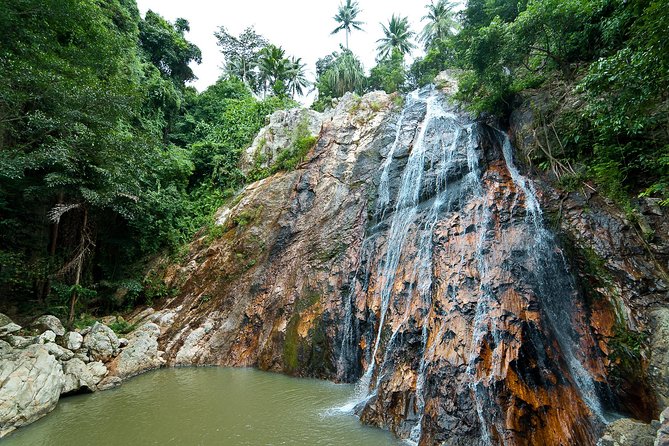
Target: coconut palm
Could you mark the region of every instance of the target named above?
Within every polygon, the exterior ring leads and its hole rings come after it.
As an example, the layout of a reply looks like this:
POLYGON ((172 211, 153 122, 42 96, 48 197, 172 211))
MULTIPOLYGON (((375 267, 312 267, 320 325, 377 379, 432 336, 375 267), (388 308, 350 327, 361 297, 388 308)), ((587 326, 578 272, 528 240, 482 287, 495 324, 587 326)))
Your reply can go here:
POLYGON ((268 90, 272 89, 276 90, 276 87, 279 82, 285 85, 286 78, 291 66, 290 60, 285 57, 285 49, 271 44, 259 51, 259 59, 258 63, 260 84, 265 95, 268 90))
POLYGON ((340 25, 332 31, 331 34, 335 34, 343 30, 345 31, 346 39, 346 48, 348 49, 349 46, 348 41, 351 29, 362 30, 361 25, 365 24, 363 22, 355 20, 358 15, 361 11, 358 5, 358 2, 354 0, 346 0, 346 4, 340 4, 337 14, 332 18, 340 25))
POLYGON ((458 25, 453 9, 454 5, 445 0, 438 0, 436 4, 433 2, 426 6, 428 13, 420 21, 427 20, 428 22, 418 37, 419 41, 423 42, 426 50, 431 46, 434 41, 446 38, 452 36, 454 31, 458 25))
POLYGON ((303 88, 306 88, 309 84, 306 78, 305 71, 306 64, 301 62, 301 58, 296 58, 292 57, 290 61, 290 68, 287 74, 288 91, 289 91, 292 97, 303 94, 303 88))
POLYGON ((379 60, 386 58, 396 49, 401 55, 409 54, 415 46, 410 40, 416 34, 409 29, 408 17, 400 17, 393 14, 389 22, 387 28, 382 22, 381 25, 384 33, 384 37, 378 40, 379 45, 377 48, 377 56, 379 60))

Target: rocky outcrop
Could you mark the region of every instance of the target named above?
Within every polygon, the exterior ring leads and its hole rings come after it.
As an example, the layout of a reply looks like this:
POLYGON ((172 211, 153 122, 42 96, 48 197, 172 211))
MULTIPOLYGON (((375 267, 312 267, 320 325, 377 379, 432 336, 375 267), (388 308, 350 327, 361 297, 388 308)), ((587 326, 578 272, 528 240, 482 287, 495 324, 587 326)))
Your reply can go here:
POLYGON ((620 419, 609 424, 600 440, 598 441, 597 446, 654 446, 657 428, 634 420, 626 419, 620 419))
MULTIPOLYGON (((147 309, 130 320, 139 327, 122 342, 101 324, 83 333, 83 340, 70 332, 54 343, 55 332, 44 332, 39 339, 63 369, 63 388, 110 388, 129 376, 163 365, 255 366, 265 370, 358 383, 362 391, 356 412, 364 422, 385 428, 417 445, 605 445, 651 442, 658 425, 649 423, 658 416, 668 396, 667 299, 668 223, 653 202, 641 202, 639 216, 623 214, 589 187, 570 192, 557 189, 549 178, 518 168, 509 136, 464 114, 439 89, 427 88, 404 97, 376 92, 364 96, 346 95, 326 117, 314 115, 309 133, 319 134, 318 141, 294 171, 278 173, 248 186, 216 216, 216 228, 195 240, 184 263, 165 268, 164 283, 180 291, 156 309, 147 309), (108 375, 93 385, 102 369, 90 370, 91 359, 104 361, 108 375), (76 346, 73 358, 61 350, 76 346)), ((306 112, 290 111, 274 117, 245 156, 245 169, 268 169, 280 151, 291 145, 306 112)), ((0 351, 15 349, 37 341, 9 333, 0 351)), ((527 126, 513 124, 517 143, 525 144, 527 126)), ((447 94, 456 86, 446 74, 439 79, 447 94)), ((661 443, 667 416, 656 437, 661 443)), ((531 117, 531 110, 515 119, 531 117)))
MULTIPOLYGON (((123 343, 108 326, 96 322, 91 328, 66 333, 54 316, 41 317, 26 334, 37 332, 35 336, 21 336, 15 335, 21 328, 8 330, 0 336, 0 406, 0 438, 16 429, 40 418, 55 408, 60 397, 65 395, 103 390, 117 386, 125 379, 148 370, 160 367, 164 362, 157 341, 162 329, 158 324, 170 320, 169 312, 158 313, 151 309, 134 320, 136 328, 123 343), (62 335, 57 335, 52 329, 58 330, 62 335)), ((4 327, 15 325, 9 318, 3 316, 0 320, 4 327)))
POLYGON ((121 350, 120 354, 107 364, 110 372, 101 385, 106 386, 113 382, 117 382, 150 370, 158 368, 165 364, 165 360, 162 358, 163 352, 158 349, 158 344, 157 340, 161 333, 160 327, 151 321, 143 324, 129 335, 127 339, 127 346, 121 350))
POLYGON ((109 361, 119 353, 120 341, 114 332, 107 326, 96 321, 92 327, 85 329, 85 333, 82 346, 93 360, 105 362, 109 361))
POLYGON ((18 427, 28 424, 38 419, 55 408, 63 388, 63 372, 58 361, 51 353, 46 345, 34 344, 21 351, 4 354, 0 361, 0 438, 18 427))
POLYGON ((323 116, 315 111, 302 108, 295 108, 287 110, 279 110, 270 115, 268 125, 262 129, 255 138, 252 144, 242 155, 239 167, 246 175, 254 169, 267 169, 272 166, 281 152, 291 148, 295 143, 297 138, 312 135, 316 136, 320 133, 323 116))
POLYGON ((31 324, 31 328, 32 328, 41 332, 44 332, 48 330, 52 331, 57 336, 62 336, 65 334, 65 330, 60 320, 56 317, 52 315, 43 315, 37 319, 31 324))
POLYGON ((661 413, 660 418, 660 424, 654 444, 654 446, 669 446, 669 406, 661 413))
MULTIPOLYGON (((403 99, 381 93, 344 97, 323 122, 318 143, 295 171, 280 173, 248 186, 231 205, 218 213, 219 237, 203 236, 193 243, 185 264, 168 267, 164 281, 181 289, 178 296, 163 303, 174 315, 159 341, 169 364, 251 366, 303 376, 369 383, 358 412, 363 420, 422 444, 595 444, 602 434, 608 412, 624 413, 646 422, 657 416, 662 384, 655 386, 647 379, 654 372, 662 382, 667 369, 661 344, 661 315, 650 317, 646 305, 665 306, 664 256, 650 254, 625 217, 594 195, 563 194, 542 177, 531 183, 514 164, 512 146, 504 133, 472 120, 436 91, 427 89, 403 99), (652 322, 658 329, 652 354, 642 333, 652 322)), ((440 83, 450 91, 455 87, 447 75, 440 83)))

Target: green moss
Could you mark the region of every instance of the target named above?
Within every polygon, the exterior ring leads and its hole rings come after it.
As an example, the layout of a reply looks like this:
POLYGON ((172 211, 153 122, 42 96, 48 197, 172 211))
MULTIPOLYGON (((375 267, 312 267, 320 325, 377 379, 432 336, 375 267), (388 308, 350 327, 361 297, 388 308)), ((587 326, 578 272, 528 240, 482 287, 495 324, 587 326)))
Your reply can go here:
POLYGON ((346 251, 348 245, 344 243, 340 242, 336 242, 334 246, 327 250, 320 253, 316 258, 321 262, 325 262, 329 261, 338 257, 346 251))
POLYGON ((75 320, 73 324, 74 328, 81 329, 91 326, 98 320, 91 315, 87 313, 82 313, 79 317, 79 318, 75 320))
MULTIPOLYGON (((313 290, 308 290, 297 299, 294 305, 294 312, 287 325, 283 349, 284 371, 287 373, 294 373, 307 366, 312 370, 318 361, 319 354, 314 354, 314 346, 317 344, 321 345, 326 342, 325 334, 321 319, 314 321, 314 325, 309 331, 307 338, 301 338, 298 332, 298 328, 302 313, 317 304, 321 298, 321 294, 313 290)), ((319 352, 323 350, 322 346, 316 349, 319 352)))
POLYGON ((404 95, 399 94, 395 94, 392 100, 395 107, 400 109, 404 106, 405 102, 405 98, 404 95))
POLYGON ((321 296, 318 292, 314 291, 309 291, 304 295, 297 299, 295 303, 295 308, 294 306, 296 312, 302 312, 306 310, 314 305, 319 302, 321 296))
POLYGON ((642 352, 646 345, 648 337, 645 333, 631 330, 623 323, 618 323, 614 328, 614 337, 609 341, 608 345, 610 350, 609 359, 614 365, 612 371, 614 376, 632 378, 640 375, 643 369, 642 364, 642 352))
POLYGON ((121 318, 117 318, 116 321, 108 325, 115 333, 121 335, 129 333, 135 329, 136 325, 128 322, 121 318))
POLYGON ((222 237, 225 232, 225 228, 223 225, 219 225, 215 223, 210 223, 206 228, 206 235, 204 241, 205 245, 209 245, 219 238, 222 237))
POLYGON ((309 337, 311 341, 311 349, 310 351, 307 365, 310 373, 322 376, 329 376, 335 370, 332 370, 332 362, 330 356, 331 352, 329 346, 325 323, 321 316, 318 319, 314 321, 314 326, 309 331, 309 337))
POLYGON ((259 206, 257 207, 243 210, 231 218, 233 223, 235 227, 243 228, 248 225, 255 223, 259 219, 261 215, 263 210, 263 206, 259 206))
POLYGON ((267 156, 263 153, 263 149, 266 143, 266 139, 262 138, 259 142, 259 145, 254 154, 254 163, 252 168, 247 176, 247 180, 251 182, 258 181, 267 177, 270 175, 270 171, 268 167, 262 167, 268 162, 267 156))
POLYGON ((296 312, 291 318, 286 328, 283 352, 284 372, 291 373, 297 370, 298 366, 299 334, 297 330, 300 318, 298 313, 296 312))
POLYGON ((383 106, 381 103, 374 101, 373 100, 370 104, 370 107, 372 111, 376 113, 380 111, 381 110, 383 106))

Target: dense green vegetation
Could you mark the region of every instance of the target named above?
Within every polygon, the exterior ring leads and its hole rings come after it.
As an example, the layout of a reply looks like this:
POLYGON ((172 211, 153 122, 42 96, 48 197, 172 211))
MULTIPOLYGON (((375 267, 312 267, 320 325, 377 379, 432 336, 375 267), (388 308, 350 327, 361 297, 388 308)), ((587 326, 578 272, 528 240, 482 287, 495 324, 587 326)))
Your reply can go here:
MULTIPOLYGON (((0 294, 3 307, 11 311, 48 311, 71 321, 81 310, 109 312, 167 294, 158 283, 143 277, 145 261, 158 253, 176 253, 211 217, 214 210, 247 180, 237 168, 240 152, 248 146, 270 112, 294 104, 287 95, 306 86, 299 59, 285 60, 282 54, 272 73, 260 69, 258 83, 267 99, 257 100, 247 82, 228 75, 200 95, 185 83, 196 78, 188 64, 201 61, 200 50, 184 38, 190 24, 181 18, 172 24, 150 10, 142 19, 133 0, 86 2, 71 0, 10 0, 0 5, 0 65, 0 245, 0 294)), ((277 57, 275 48, 264 41, 262 48, 272 48, 266 60, 277 57)))
MULTIPOLYGON (((335 98, 347 91, 363 92, 380 88, 388 92, 405 91, 430 83, 441 70, 460 69, 460 91, 457 99, 482 118, 493 116, 504 126, 523 98, 537 97, 535 129, 538 135, 536 145, 526 154, 530 163, 552 171, 565 184, 575 185, 592 179, 601 191, 633 213, 629 198, 638 194, 660 198, 661 204, 669 205, 669 43, 666 37, 669 29, 669 12, 662 0, 468 0, 456 14, 455 3, 437 0, 427 4, 423 30, 416 34, 426 53, 406 68, 404 58, 415 46, 406 18, 393 15, 387 24, 382 24, 376 65, 367 78, 355 55, 345 50, 322 58, 317 65, 317 87, 319 95, 314 107, 322 110, 335 98)), ((347 5, 342 5, 336 19, 343 15, 347 5)), ((361 12, 355 3, 356 16, 361 12)))
POLYGON ((658 0, 528 0, 524 1, 494 0, 469 0, 460 15, 462 31, 448 39, 441 50, 432 48, 425 59, 416 63, 416 74, 421 83, 430 80, 420 76, 429 70, 422 67, 428 59, 438 59, 441 52, 445 65, 466 70, 461 80, 460 98, 479 114, 493 114, 505 121, 516 104, 520 94, 530 95, 538 90, 547 93, 536 127, 545 135, 539 149, 529 156, 539 166, 552 169, 557 175, 594 179, 602 191, 626 206, 629 193, 658 196, 669 205, 669 48, 666 37, 669 26, 669 15, 665 2, 658 0))

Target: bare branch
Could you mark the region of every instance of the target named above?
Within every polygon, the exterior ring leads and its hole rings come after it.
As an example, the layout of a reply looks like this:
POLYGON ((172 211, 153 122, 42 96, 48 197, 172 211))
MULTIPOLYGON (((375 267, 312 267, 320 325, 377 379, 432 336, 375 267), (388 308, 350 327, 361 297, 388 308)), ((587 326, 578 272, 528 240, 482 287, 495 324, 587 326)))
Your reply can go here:
POLYGON ((55 224, 59 224, 60 219, 63 215, 71 210, 79 208, 81 205, 80 203, 74 204, 66 204, 60 203, 55 205, 52 209, 48 211, 47 216, 50 221, 55 224))

